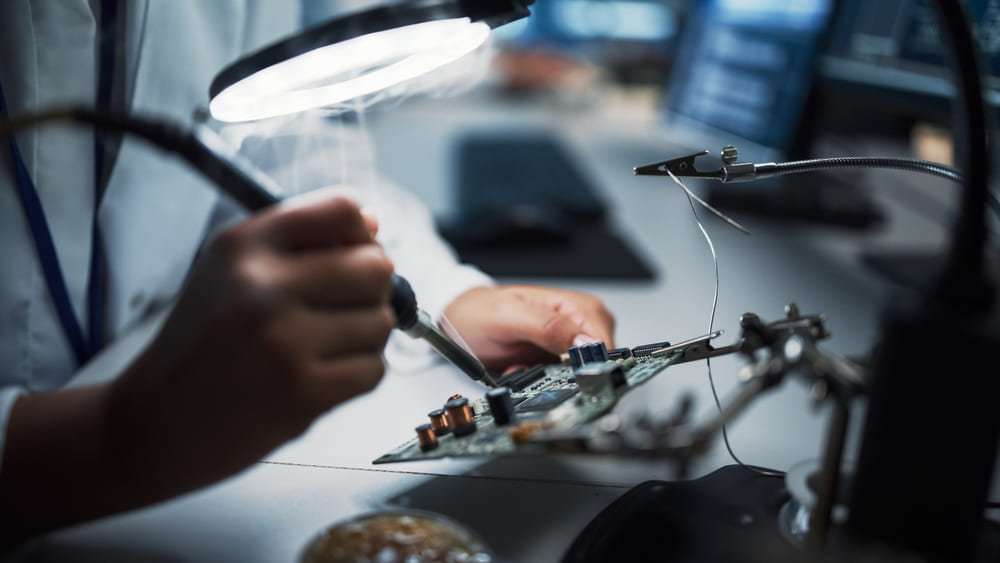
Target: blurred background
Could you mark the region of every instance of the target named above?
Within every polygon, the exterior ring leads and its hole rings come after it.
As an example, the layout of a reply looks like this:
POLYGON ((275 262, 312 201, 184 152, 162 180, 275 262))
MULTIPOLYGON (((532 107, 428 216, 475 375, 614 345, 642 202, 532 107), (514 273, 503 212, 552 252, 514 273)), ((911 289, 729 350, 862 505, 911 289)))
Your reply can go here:
MULTIPOLYGON (((641 303, 664 303, 674 319, 706 318, 714 280, 710 255, 683 193, 666 178, 632 176, 632 167, 709 149, 699 166, 717 167, 720 148, 735 144, 743 161, 766 162, 822 156, 910 156, 949 164, 952 160, 950 65, 928 0, 537 0, 531 17, 497 29, 487 52, 474 57, 473 81, 458 88, 432 88, 364 105, 366 111, 340 119, 359 122, 370 142, 371 159, 379 175, 415 191, 431 208, 441 232, 463 259, 504 281, 533 281, 594 290, 622 309, 635 330, 624 332, 634 342, 663 327, 662 317, 650 316, 641 303)), ((844 170, 725 185, 708 180, 688 180, 693 192, 746 226, 754 234, 747 238, 703 210, 699 214, 718 247, 722 313, 730 297, 735 311, 779 305, 805 292, 830 310, 846 307, 840 297, 823 298, 832 283, 858 300, 847 347, 856 352, 870 345, 877 303, 898 287, 921 287, 933 269, 951 229, 959 187, 942 179, 896 171, 844 170)), ((1000 0, 966 0, 983 51, 991 107, 1000 100, 1000 0)), ((307 23, 374 4, 365 0, 314 3, 306 13, 307 23)))
MULTIPOLYGON (((946 163, 951 161, 949 65, 928 0, 799 0, 538 0, 531 17, 496 30, 485 78, 460 96, 416 96, 373 108, 367 118, 379 171, 415 191, 431 206, 445 235, 465 258, 499 277, 654 281, 668 270, 636 239, 648 220, 630 214, 627 208, 644 204, 625 185, 670 190, 663 181, 630 178, 632 166, 732 144, 738 147, 743 161, 765 161, 839 155, 911 156, 946 163), (602 177, 602 167, 613 162, 620 166, 613 178, 602 177)), ((729 186, 693 181, 689 184, 710 203, 738 218, 836 230, 857 252, 854 258, 894 283, 919 284, 949 226, 956 187, 938 180, 883 172, 841 171, 729 186)), ((985 54, 991 103, 996 105, 1000 57, 1000 3, 993 0, 967 1, 985 54)), ((331 7, 318 5, 306 16, 317 21, 329 14, 331 7)), ((340 2, 339 10, 365 6, 371 2, 340 2)))

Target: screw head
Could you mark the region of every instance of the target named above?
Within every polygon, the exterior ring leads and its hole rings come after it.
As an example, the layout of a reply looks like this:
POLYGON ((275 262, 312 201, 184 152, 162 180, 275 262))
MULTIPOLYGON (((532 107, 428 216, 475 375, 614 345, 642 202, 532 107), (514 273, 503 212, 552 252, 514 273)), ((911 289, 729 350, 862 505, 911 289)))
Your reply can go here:
POLYGON ((721 157, 722 161, 726 164, 733 164, 737 162, 739 158, 739 153, 737 148, 733 145, 726 145, 721 152, 721 157))

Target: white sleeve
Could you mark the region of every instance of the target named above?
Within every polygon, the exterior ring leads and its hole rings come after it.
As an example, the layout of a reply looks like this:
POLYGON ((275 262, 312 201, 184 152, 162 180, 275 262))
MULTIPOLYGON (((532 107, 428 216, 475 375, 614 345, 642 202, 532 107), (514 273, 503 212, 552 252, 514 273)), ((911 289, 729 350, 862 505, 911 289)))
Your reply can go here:
POLYGON ((475 287, 491 286, 496 283, 488 276, 473 266, 459 263, 454 251, 437 233, 432 216, 426 206, 413 194, 382 179, 378 184, 373 210, 380 221, 378 238, 395 264, 396 272, 407 279, 413 288, 418 301, 418 305, 435 319, 439 320, 445 308, 459 295, 475 287))
MULTIPOLYGON (((5 386, 0 389, 0 461, 4 460, 3 459, 7 435, 7 428, 11 411, 17 398, 25 392, 23 388, 16 386, 5 386)), ((2 472, 2 465, 0 465, 0 472, 2 472)))

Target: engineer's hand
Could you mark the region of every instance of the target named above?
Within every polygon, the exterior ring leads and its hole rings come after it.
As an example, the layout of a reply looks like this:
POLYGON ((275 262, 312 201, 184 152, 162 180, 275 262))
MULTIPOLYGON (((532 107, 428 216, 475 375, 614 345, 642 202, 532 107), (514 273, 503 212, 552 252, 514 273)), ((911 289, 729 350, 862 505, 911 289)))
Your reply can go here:
POLYGON ((158 335, 119 378, 109 383, 28 394, 17 398, 8 421, 0 481, 0 550, 32 535, 169 498, 230 476, 304 430, 316 417, 337 404, 373 388, 383 375, 382 352, 395 319, 388 304, 392 264, 373 239, 374 225, 351 200, 316 191, 261 212, 221 234, 205 248, 175 306, 158 335))
POLYGON ((221 234, 206 249, 163 330, 134 366, 113 386, 111 405, 119 445, 137 447, 151 443, 165 464, 200 467, 209 481, 244 467, 283 442, 302 433, 315 418, 337 404, 374 388, 383 374, 382 351, 396 319, 388 305, 392 264, 372 237, 376 225, 346 198, 315 193, 306 195, 263 212, 221 234))
POLYGON ((525 285, 474 288, 459 296, 446 308, 445 315, 473 351, 491 373, 500 373, 512 367, 550 362, 572 345, 600 340, 613 347, 614 319, 601 300, 590 294, 576 291, 525 285))

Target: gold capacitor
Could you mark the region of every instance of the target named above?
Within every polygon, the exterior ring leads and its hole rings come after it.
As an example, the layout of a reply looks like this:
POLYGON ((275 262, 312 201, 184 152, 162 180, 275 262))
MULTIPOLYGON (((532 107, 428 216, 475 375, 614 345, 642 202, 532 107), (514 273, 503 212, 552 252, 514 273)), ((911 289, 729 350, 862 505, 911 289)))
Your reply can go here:
POLYGON ((438 445, 437 437, 431 425, 427 423, 423 423, 415 428, 422 451, 427 451, 436 448, 438 445))
POLYGON ((450 427, 455 436, 464 436, 473 433, 476 429, 476 424, 474 418, 474 413, 468 403, 468 399, 463 397, 449 400, 445 405, 450 427))
POLYGON ((431 425, 436 435, 441 436, 450 433, 450 423, 446 411, 443 409, 437 409, 428 413, 431 425))

